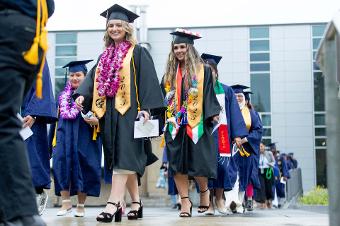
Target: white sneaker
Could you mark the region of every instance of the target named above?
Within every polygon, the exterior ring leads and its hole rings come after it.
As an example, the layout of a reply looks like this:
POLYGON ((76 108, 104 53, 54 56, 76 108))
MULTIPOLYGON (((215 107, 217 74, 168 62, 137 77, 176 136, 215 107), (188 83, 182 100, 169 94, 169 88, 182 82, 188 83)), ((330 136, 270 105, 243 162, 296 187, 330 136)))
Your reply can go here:
POLYGON ((74 216, 77 217, 84 217, 85 215, 84 206, 86 205, 82 204, 77 204, 76 214, 75 212, 74 216), (83 211, 81 212, 78 211, 78 207, 81 208, 83 208, 83 211))
MULTIPOLYGON (((67 214, 72 212, 72 204, 71 207, 68 209, 62 209, 57 212, 57 216, 63 216, 67 215, 67 214)), ((62 203, 70 203, 71 205, 71 200, 67 199, 69 200, 62 200, 62 203)))
POLYGON ((36 200, 37 198, 37 203, 39 216, 40 214, 41 216, 46 207, 48 199, 48 196, 46 192, 44 190, 43 193, 37 195, 36 200))

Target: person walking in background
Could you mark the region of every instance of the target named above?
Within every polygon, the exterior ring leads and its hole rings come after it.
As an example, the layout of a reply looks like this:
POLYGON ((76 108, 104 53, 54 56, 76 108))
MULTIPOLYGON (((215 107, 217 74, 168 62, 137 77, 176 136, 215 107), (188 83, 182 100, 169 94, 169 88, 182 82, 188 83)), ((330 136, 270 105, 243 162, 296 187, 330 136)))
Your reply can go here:
POLYGON ((152 155, 150 142, 147 146, 144 138, 134 138, 134 125, 136 118, 143 118, 146 122, 150 117, 150 110, 162 109, 164 107, 162 94, 153 61, 147 49, 137 44, 134 34, 133 21, 139 16, 119 5, 115 4, 100 15, 106 18, 106 30, 104 38, 105 44, 105 50, 100 56, 98 62, 89 73, 83 84, 76 90, 74 97, 79 108, 86 112, 91 110, 99 120, 100 130, 103 141, 105 162, 109 170, 113 172, 111 192, 106 207, 96 218, 98 222, 111 222, 115 216, 115 221, 121 221, 121 202, 124 198, 126 187, 129 192, 132 200, 131 209, 127 214, 128 220, 136 220, 143 217, 143 208, 138 189, 138 178, 144 174, 145 167, 156 159, 148 161, 152 155))
POLYGON ((220 106, 214 92, 211 71, 210 67, 205 66, 197 51, 194 46, 194 39, 200 38, 199 34, 182 29, 178 29, 170 34, 175 36, 171 43, 171 47, 166 66, 166 70, 161 85, 166 96, 165 101, 167 105, 166 119, 167 123, 164 134, 169 165, 169 174, 174 176, 175 181, 181 200, 181 208, 180 217, 192 217, 192 204, 188 196, 189 182, 189 178, 195 178, 199 186, 200 194, 200 204, 198 208, 198 213, 203 213, 207 211, 210 204, 208 184, 208 178, 216 178, 217 175, 216 170, 217 160, 214 143, 213 137, 211 135, 214 122, 218 123, 218 116, 220 112, 220 106))
POLYGON ((271 151, 267 151, 265 145, 261 142, 260 146, 259 167, 259 171, 258 171, 261 187, 261 188, 256 190, 256 195, 255 199, 258 204, 259 202, 259 208, 264 209, 268 207, 270 209, 272 206, 272 201, 274 198, 273 189, 272 189, 274 182, 274 174, 273 170, 275 163, 275 159, 271 151))
POLYGON ((72 95, 74 91, 83 81, 87 72, 86 64, 93 60, 86 60, 82 61, 73 61, 64 66, 69 68, 69 78, 64 89, 59 96, 59 120, 55 129, 50 130, 56 134, 53 142, 53 170, 55 186, 55 194, 62 197, 62 205, 56 216, 64 216, 72 212, 72 204, 69 196, 78 195, 78 202, 75 217, 83 217, 85 213, 84 207, 87 196, 93 196, 98 197, 100 193, 101 165, 101 153, 102 155, 101 140, 96 135, 98 124, 98 119, 92 115, 84 115, 78 110, 76 105, 72 99, 72 95))
POLYGON ((28 138, 25 142, 27 147, 33 183, 36 192, 39 215, 41 215, 46 206, 48 198, 47 194, 43 189, 50 189, 50 185, 51 181, 50 176, 50 163, 51 153, 49 153, 48 137, 47 132, 47 125, 57 121, 57 112, 56 103, 53 94, 49 68, 46 61, 43 71, 43 98, 41 99, 37 98, 35 94, 36 90, 36 85, 32 86, 25 98, 21 110, 21 114, 24 121, 24 127, 29 126, 33 132, 33 135, 28 138))
POLYGON ((47 49, 47 32, 45 28, 47 20, 54 12, 54 0, 0 0, 0 114, 0 206, 0 224, 11 225, 36 226, 46 225, 38 215, 36 200, 36 196, 33 188, 32 179, 29 168, 26 148, 23 140, 18 133, 22 128, 22 123, 17 117, 24 98, 31 86, 33 81, 37 79, 37 95, 41 98, 42 71, 44 64, 45 56, 47 49))
POLYGON ((233 143, 241 146, 241 139, 247 136, 248 134, 241 112, 234 93, 231 87, 223 84, 218 80, 219 76, 217 66, 222 57, 205 53, 200 56, 211 69, 213 78, 214 88, 217 98, 222 109, 220 115, 220 122, 221 124, 217 130, 213 133, 218 161, 217 168, 217 178, 209 181, 210 195, 210 204, 209 209, 206 213, 206 215, 215 215, 214 205, 220 214, 226 214, 227 212, 225 205, 224 192, 232 189, 235 183, 237 175, 237 168, 234 160, 231 156, 232 147, 233 143), (215 203, 213 199, 214 194, 215 195, 215 203))

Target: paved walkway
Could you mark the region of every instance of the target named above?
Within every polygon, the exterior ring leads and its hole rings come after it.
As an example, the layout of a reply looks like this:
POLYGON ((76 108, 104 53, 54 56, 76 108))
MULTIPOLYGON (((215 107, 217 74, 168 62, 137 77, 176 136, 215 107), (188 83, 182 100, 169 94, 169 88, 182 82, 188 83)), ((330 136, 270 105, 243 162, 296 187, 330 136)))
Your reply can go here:
POLYGON ((223 226, 302 226, 328 226, 328 214, 323 211, 323 212, 308 211, 299 209, 267 210, 257 210, 243 214, 207 216, 197 214, 196 209, 193 209, 194 213, 192 218, 179 218, 177 211, 166 208, 145 208, 144 217, 142 220, 132 221, 128 220, 124 215, 121 223, 112 223, 108 224, 102 223, 98 223, 95 218, 102 208, 86 208, 86 216, 83 218, 77 218, 70 214, 68 216, 58 217, 56 215, 58 209, 54 208, 47 208, 43 215, 43 218, 46 222, 48 226, 99 226, 110 225, 157 226, 223 226))

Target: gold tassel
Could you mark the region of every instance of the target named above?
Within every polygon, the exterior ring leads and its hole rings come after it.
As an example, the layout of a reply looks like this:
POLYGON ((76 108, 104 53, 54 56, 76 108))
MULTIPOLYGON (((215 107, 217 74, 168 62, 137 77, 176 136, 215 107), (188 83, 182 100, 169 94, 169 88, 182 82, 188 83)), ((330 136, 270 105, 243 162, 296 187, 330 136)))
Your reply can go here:
POLYGON ((162 148, 164 148, 165 144, 165 142, 164 133, 161 137, 161 141, 160 146, 162 148))
POLYGON ((48 47, 47 32, 47 30, 43 28, 43 29, 40 36, 40 44, 39 42, 41 49, 42 47, 43 51, 47 51, 48 47))
POLYGON ((56 122, 54 133, 53 139, 52 142, 52 147, 56 147, 57 139, 56 140, 56 135, 57 131, 58 123, 56 122))
POLYGON ((93 134, 92 139, 94 142, 97 138, 97 130, 95 125, 93 128, 93 134))
POLYGON ((42 79, 42 74, 40 71, 37 76, 36 85, 36 94, 37 98, 41 99, 42 97, 42 87, 43 86, 42 82, 43 84, 42 79))
POLYGON ((33 41, 33 43, 30 49, 27 51, 23 53, 23 58, 24 56, 25 61, 32 65, 37 65, 39 61, 38 53, 39 41, 37 37, 35 37, 33 41))

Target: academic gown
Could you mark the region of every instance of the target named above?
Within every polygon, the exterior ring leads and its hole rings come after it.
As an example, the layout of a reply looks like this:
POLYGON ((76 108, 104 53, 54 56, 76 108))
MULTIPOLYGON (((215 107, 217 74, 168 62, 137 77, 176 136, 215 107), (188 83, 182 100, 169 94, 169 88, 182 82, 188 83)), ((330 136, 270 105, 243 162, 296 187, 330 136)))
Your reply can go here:
MULTIPOLYGON (((130 62, 130 98, 131 106, 125 114, 121 115, 115 108, 115 98, 106 98, 106 112, 100 120, 100 127, 104 150, 105 164, 110 172, 114 169, 121 169, 134 171, 141 177, 144 173, 146 166, 156 160, 152 152, 150 142, 147 146, 144 138, 134 139, 134 123, 138 113, 137 109, 136 92, 134 82, 134 71, 132 61, 130 62), (150 161, 149 157, 153 158, 150 161)), ((148 51, 140 45, 136 45, 133 52, 136 70, 136 81, 138 88, 138 93, 141 110, 151 110, 164 109, 163 96, 159 87, 159 83, 152 58, 148 51)), ((81 85, 75 92, 73 99, 80 95, 85 97, 84 105, 85 111, 91 110, 92 103, 95 72, 97 65, 95 65, 90 71, 81 85)))
POLYGON ((259 150, 260 144, 262 137, 262 123, 258 114, 254 109, 250 109, 251 122, 251 126, 249 130, 249 134, 247 137, 248 142, 243 144, 244 149, 249 153, 250 153, 250 157, 241 156, 239 151, 236 153, 235 158, 238 166, 239 174, 240 187, 239 188, 240 191, 245 191, 246 187, 250 183, 257 189, 261 188, 260 182, 258 177, 259 155, 259 150))
POLYGON ((281 155, 276 163, 276 166, 278 170, 278 176, 276 181, 275 179, 275 184, 277 195, 277 197, 282 198, 286 197, 285 196, 285 186, 284 184, 280 182, 282 177, 290 178, 289 172, 286 161, 281 155))
POLYGON ((56 137, 56 145, 53 149, 53 171, 55 186, 55 194, 60 197, 60 191, 66 190, 70 190, 70 196, 77 195, 77 192, 81 192, 85 193, 89 196, 93 196, 98 197, 100 193, 101 167, 102 144, 98 135, 96 141, 92 140, 93 136, 93 128, 85 122, 80 113, 75 119, 64 119, 60 117, 57 124, 56 137))
MULTIPOLYGON (((213 127, 212 120, 213 116, 219 115, 221 108, 216 97, 213 86, 211 70, 209 66, 204 66, 203 102, 202 112, 203 114, 203 127, 204 133, 195 145, 186 132, 186 126, 181 126, 174 140, 168 130, 166 130, 164 135, 165 137, 167 152, 169 163, 169 173, 173 174, 177 173, 186 174, 193 177, 196 176, 201 176, 211 178, 217 178, 217 157, 215 151, 215 146, 213 137, 211 135, 213 127)), ((181 106, 185 98, 184 91, 184 84, 182 79, 182 91, 181 98, 182 96, 181 106)))
POLYGON ((54 99, 49 69, 46 61, 43 71, 43 91, 42 89, 43 98, 41 99, 37 98, 35 93, 36 91, 35 83, 25 97, 21 110, 22 117, 28 116, 37 117, 31 129, 34 134, 25 141, 27 147, 33 183, 34 187, 41 187, 46 189, 50 189, 50 155, 48 149, 47 124, 55 122, 57 119, 57 112, 56 103, 54 99))
MULTIPOLYGON (((227 120, 229 139, 230 149, 232 153, 232 143, 234 138, 238 137, 242 138, 248 135, 248 132, 245 124, 238 104, 233 90, 229 86, 222 84, 223 89, 225 94, 225 111, 227 120)), ((228 191, 232 189, 236 181, 237 177, 237 167, 234 158, 230 157, 220 157, 218 149, 218 129, 213 133, 218 161, 217 168, 217 180, 209 180, 209 188, 222 188, 228 191)))

